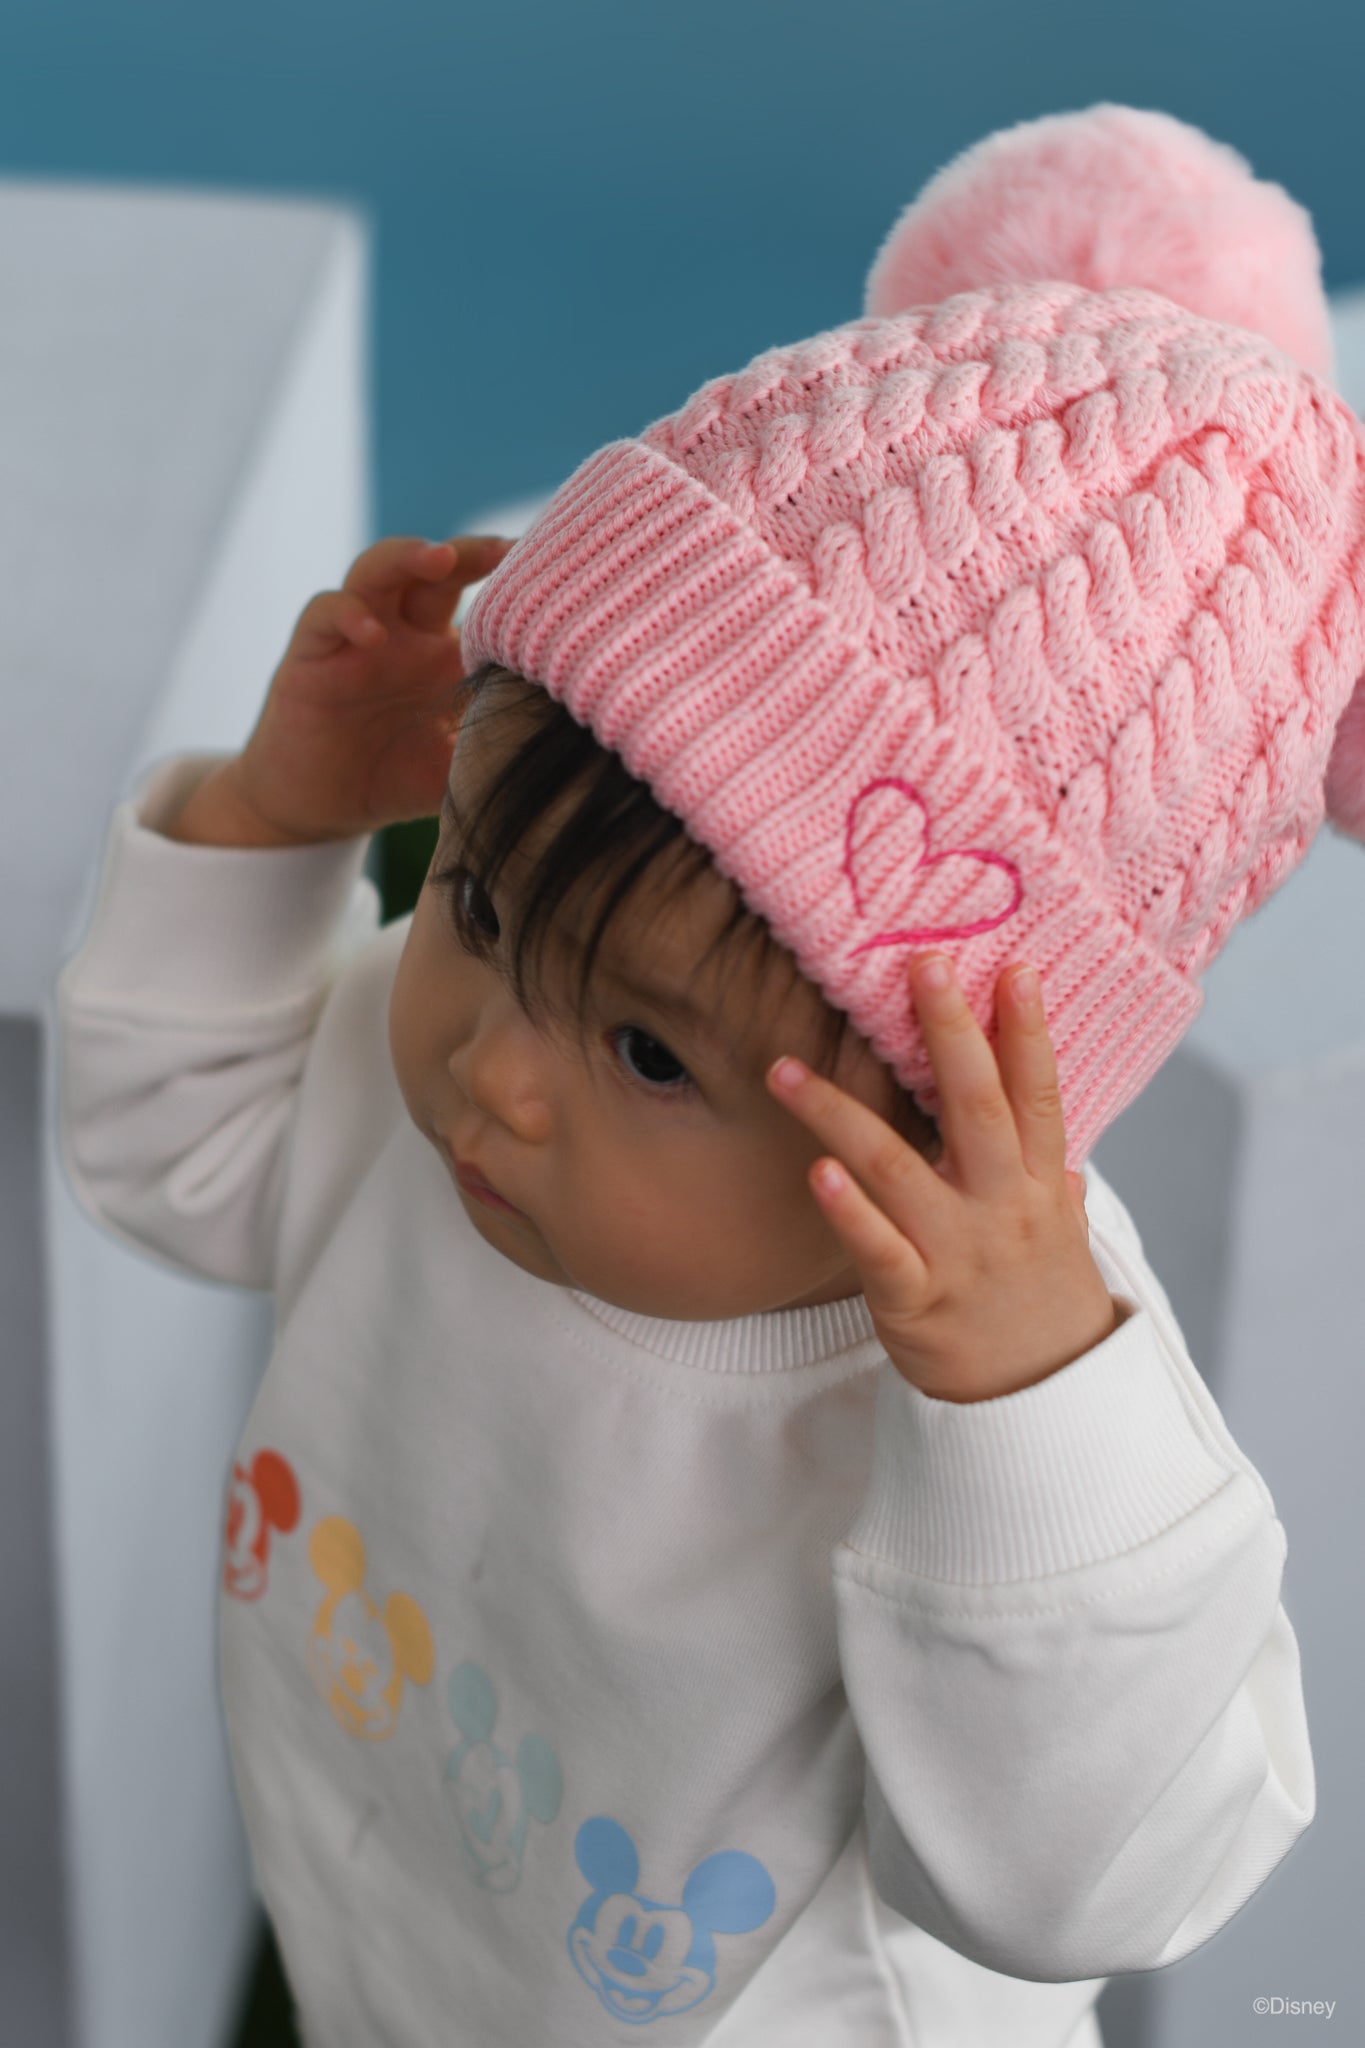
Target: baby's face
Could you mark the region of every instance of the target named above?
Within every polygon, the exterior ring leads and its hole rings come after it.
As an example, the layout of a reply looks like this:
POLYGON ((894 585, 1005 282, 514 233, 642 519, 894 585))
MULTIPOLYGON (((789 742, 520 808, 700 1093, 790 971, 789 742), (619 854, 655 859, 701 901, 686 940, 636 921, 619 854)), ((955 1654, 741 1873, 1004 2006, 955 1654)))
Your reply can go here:
MULTIPOLYGON (((859 1274, 810 1193, 806 1169, 826 1149, 769 1093, 763 1074, 781 1052, 815 1060, 824 1001, 786 956, 699 959, 736 901, 732 884, 709 868, 682 899, 661 907, 649 876, 614 914, 593 969, 584 1053, 569 1030, 531 1021, 498 968, 509 959, 513 907, 535 854, 560 820, 553 812, 504 870, 491 897, 472 879, 465 898, 486 928, 502 930, 486 960, 465 948, 454 920, 456 888, 426 882, 415 908, 391 997, 389 1039, 395 1072, 411 1118, 447 1165, 451 1196, 489 1245, 529 1273, 644 1315, 709 1321, 831 1301, 860 1292, 859 1274), (459 1187, 451 1155, 469 1164, 520 1213, 494 1208, 459 1187), (704 1014, 692 1020, 669 999, 689 993, 704 1014), (648 997, 630 985, 642 979, 658 991, 648 997)), ((482 789, 516 744, 506 718, 489 719, 477 699, 462 725, 449 786, 459 817, 470 818, 482 789)), ((890 1072, 850 1026, 833 1079, 890 1120, 900 1093, 890 1072)), ((447 864, 459 845, 447 808, 432 868, 447 864)), ((573 937, 582 942, 591 926, 574 923, 573 937)))

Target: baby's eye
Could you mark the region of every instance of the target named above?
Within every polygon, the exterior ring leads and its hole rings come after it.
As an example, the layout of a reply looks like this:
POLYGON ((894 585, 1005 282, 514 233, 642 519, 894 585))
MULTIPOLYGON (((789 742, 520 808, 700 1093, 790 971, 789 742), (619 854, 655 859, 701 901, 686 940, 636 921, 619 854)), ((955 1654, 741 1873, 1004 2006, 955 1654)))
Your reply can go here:
POLYGON ((451 916, 461 933, 471 932, 486 940, 496 939, 500 934, 500 924, 488 893, 475 873, 459 863, 453 863, 445 867, 429 871, 428 881, 449 892, 451 916))
POLYGON ((456 886, 456 900, 461 913, 486 937, 495 938, 500 935, 500 925, 490 897, 478 877, 468 870, 463 870, 456 886))
POLYGON ((607 1034, 609 1042, 615 1046, 629 1045, 631 1049, 620 1055, 623 1065, 631 1076, 657 1093, 684 1094, 695 1086, 685 1067, 660 1041, 637 1026, 625 1025, 614 1029, 607 1034))
MULTIPOLYGON (((608 1031, 604 1037, 614 1050, 625 1044, 630 1050, 618 1053, 618 1060, 629 1078, 658 1097, 682 1097, 695 1091, 696 1084, 688 1071, 664 1043, 638 1026, 624 1025, 608 1031)), ((489 894, 475 873, 458 862, 429 870, 427 881, 448 893, 451 918, 467 951, 481 952, 481 944, 490 944, 500 936, 500 924, 489 894)))

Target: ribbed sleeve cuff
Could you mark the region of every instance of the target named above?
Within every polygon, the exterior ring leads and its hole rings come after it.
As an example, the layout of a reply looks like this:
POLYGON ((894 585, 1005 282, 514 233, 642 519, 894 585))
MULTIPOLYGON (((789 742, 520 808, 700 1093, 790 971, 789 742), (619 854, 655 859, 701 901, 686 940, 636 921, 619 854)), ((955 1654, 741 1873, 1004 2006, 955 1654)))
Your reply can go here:
POLYGON ((1034 1385, 993 1400, 957 1404, 927 1397, 887 1363, 878 1386, 872 1468, 863 1505, 842 1540, 846 1549, 933 1580, 982 1585, 1036 1579, 1116 1558, 1160 1534, 1228 1484, 1239 1468, 1213 1455, 1147 1309, 1134 1304, 1134 1312, 1093 1349, 1034 1385))
POLYGON ((131 1010, 151 995, 161 1016, 170 1008, 188 1014, 258 1009, 308 997, 328 978, 330 955, 359 880, 364 880, 362 911, 372 925, 379 894, 362 872, 370 835, 298 848, 223 848, 173 841, 154 828, 177 813, 198 783, 228 755, 181 755, 157 765, 112 815, 96 904, 85 942, 62 975, 64 987, 84 1000, 131 1010))

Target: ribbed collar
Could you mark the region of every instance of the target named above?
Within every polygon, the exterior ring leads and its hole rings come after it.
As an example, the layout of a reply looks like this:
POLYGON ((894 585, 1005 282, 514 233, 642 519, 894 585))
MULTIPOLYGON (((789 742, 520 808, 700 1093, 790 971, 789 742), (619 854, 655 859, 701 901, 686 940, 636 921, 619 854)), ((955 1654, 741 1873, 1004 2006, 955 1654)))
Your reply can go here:
POLYGON ((629 1343, 656 1356, 711 1372, 732 1374, 772 1372, 815 1363, 877 1342, 870 1312, 861 1292, 835 1302, 719 1320, 701 1321, 658 1318, 635 1313, 578 1290, 565 1290, 568 1299, 593 1320, 610 1328, 629 1343))

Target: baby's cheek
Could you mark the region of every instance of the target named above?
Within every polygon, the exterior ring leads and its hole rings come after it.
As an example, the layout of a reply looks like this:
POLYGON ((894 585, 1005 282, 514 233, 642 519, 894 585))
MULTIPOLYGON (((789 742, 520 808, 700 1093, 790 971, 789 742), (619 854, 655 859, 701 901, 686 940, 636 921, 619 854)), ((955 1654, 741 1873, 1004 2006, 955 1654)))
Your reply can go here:
POLYGON ((779 1270, 826 1245, 828 1226, 806 1183, 806 1169, 819 1151, 803 1132, 794 1145, 784 1134, 783 1141, 769 1143, 740 1158, 732 1158, 714 1173, 704 1202, 699 1205, 700 1226, 714 1240, 721 1254, 763 1264, 770 1270, 779 1270))
POLYGON ((423 1122, 422 1103, 430 1076, 439 1065, 439 1046, 435 1021, 438 1011, 429 973, 425 966, 422 936, 416 927, 420 904, 399 961, 391 991, 388 1018, 388 1034, 391 1063, 409 1114, 419 1123, 423 1122))

